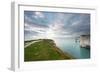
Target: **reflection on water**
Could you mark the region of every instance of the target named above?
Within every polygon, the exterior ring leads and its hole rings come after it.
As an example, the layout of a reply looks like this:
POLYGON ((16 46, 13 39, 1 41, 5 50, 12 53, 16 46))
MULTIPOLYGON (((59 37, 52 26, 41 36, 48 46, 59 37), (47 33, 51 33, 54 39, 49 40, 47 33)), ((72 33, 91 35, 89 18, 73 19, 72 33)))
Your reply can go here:
POLYGON ((75 39, 55 39, 56 44, 65 54, 67 52, 73 56, 78 59, 83 59, 90 58, 90 50, 85 48, 80 48, 80 46, 79 42, 76 42, 75 39))

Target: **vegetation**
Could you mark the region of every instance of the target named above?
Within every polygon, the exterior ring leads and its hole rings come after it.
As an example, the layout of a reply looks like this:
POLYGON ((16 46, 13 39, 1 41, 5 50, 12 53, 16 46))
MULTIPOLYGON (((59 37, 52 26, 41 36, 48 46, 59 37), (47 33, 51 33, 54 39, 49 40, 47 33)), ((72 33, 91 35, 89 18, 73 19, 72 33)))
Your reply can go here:
POLYGON ((27 47, 24 48, 24 61, 36 61, 49 60, 59 60, 68 59, 72 59, 73 57, 68 54, 65 55, 56 45, 53 40, 47 39, 39 39, 39 41, 34 43, 33 43, 27 47))

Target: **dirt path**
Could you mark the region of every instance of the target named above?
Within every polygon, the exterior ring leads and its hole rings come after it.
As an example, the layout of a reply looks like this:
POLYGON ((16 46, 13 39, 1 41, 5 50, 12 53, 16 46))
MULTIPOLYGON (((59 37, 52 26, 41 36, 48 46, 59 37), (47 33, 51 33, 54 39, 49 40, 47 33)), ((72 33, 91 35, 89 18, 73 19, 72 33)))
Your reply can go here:
POLYGON ((33 41, 27 44, 26 44, 24 48, 28 47, 29 46, 34 43, 39 42, 41 41, 39 40, 37 41, 33 41))

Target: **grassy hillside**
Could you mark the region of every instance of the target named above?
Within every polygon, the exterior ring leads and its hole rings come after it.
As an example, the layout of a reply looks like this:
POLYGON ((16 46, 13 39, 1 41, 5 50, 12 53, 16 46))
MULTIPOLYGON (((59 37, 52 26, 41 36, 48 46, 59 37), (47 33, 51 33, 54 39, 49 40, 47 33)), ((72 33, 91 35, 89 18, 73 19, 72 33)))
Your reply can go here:
POLYGON ((24 61, 35 61, 48 60, 59 60, 68 59, 72 59, 72 57, 68 54, 65 55, 56 45, 53 40, 47 39, 40 39, 42 40, 37 40, 39 41, 35 42, 28 46, 24 48, 24 61))

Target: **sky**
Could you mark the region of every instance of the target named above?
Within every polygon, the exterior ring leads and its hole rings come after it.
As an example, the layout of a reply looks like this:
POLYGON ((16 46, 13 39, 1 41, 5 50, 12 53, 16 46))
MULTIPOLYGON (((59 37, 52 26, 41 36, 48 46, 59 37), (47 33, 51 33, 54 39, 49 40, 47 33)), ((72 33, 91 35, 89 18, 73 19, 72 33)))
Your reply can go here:
POLYGON ((25 40, 41 39, 55 39, 68 38, 72 38, 79 37, 81 35, 89 34, 90 32, 90 14, 82 13, 70 13, 64 12, 66 13, 62 12, 47 12, 41 11, 43 12, 35 11, 24 11, 24 34, 25 40))

